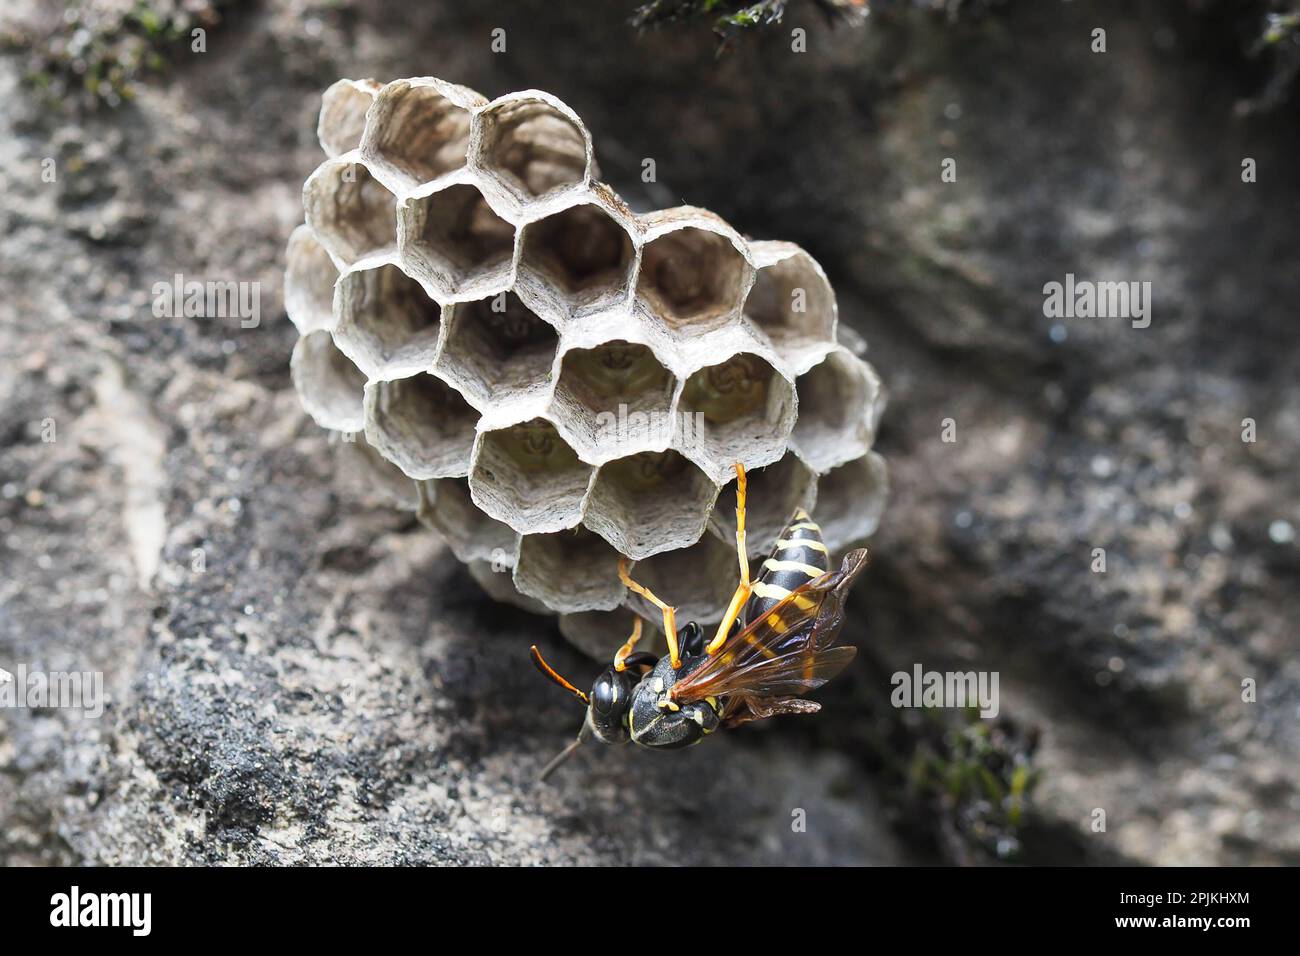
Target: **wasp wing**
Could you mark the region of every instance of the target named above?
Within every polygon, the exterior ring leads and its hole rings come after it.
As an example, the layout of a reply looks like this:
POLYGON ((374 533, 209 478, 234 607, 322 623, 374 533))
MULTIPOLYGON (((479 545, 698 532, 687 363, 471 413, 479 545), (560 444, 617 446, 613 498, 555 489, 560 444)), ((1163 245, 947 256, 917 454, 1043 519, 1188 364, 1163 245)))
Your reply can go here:
POLYGON ((865 565, 867 552, 861 549, 847 554, 839 570, 827 573, 793 591, 764 616, 727 639, 717 653, 673 686, 671 696, 682 703, 714 696, 733 696, 751 699, 797 697, 815 690, 850 663, 857 649, 847 646, 831 647, 843 623, 843 603, 852 582, 865 565))
MULTIPOLYGON (((766 719, 773 716, 784 714, 809 714, 818 712, 821 708, 820 703, 800 698, 753 698, 740 696, 728 699, 736 704, 728 703, 724 717, 725 726, 732 727, 743 723, 766 719)), ((854 648, 838 648, 838 650, 854 651, 854 648)))

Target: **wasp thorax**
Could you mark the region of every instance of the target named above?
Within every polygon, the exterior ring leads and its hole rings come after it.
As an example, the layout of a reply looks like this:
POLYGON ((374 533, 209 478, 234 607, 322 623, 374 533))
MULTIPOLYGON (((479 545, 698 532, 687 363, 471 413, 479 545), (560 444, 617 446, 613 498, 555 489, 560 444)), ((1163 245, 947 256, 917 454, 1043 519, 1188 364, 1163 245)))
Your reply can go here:
POLYGON ((640 681, 634 690, 628 715, 628 729, 631 740, 642 746, 660 749, 676 749, 696 744, 719 727, 720 719, 714 702, 700 701, 682 704, 673 699, 672 687, 705 661, 702 656, 686 662, 677 670, 666 656, 640 681))

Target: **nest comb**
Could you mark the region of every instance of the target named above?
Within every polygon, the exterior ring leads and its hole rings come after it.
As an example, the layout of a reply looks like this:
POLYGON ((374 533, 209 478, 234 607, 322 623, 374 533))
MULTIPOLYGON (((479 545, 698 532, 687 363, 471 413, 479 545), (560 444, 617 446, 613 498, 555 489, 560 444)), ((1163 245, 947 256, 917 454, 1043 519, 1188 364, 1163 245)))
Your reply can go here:
POLYGON ((285 284, 285 310, 301 335, 292 356, 292 377, 303 406, 317 423, 350 439, 339 443, 359 475, 437 530, 487 593, 536 611, 558 613, 565 636, 587 651, 605 657, 626 637, 633 612, 658 621, 618 580, 619 555, 635 561, 633 575, 679 608, 678 619, 717 622, 735 585, 733 462, 742 462, 750 472, 748 543, 759 559, 797 505, 814 512, 834 553, 871 535, 878 524, 888 490, 885 462, 871 449, 884 400, 881 383, 848 329, 838 337, 836 300, 822 268, 790 242, 747 240, 716 215, 690 206, 638 214, 598 180, 590 135, 576 113, 550 94, 526 90, 489 101, 474 91, 430 77, 388 82, 340 80, 324 93, 317 134, 327 157, 303 186, 305 221, 289 238, 285 284))

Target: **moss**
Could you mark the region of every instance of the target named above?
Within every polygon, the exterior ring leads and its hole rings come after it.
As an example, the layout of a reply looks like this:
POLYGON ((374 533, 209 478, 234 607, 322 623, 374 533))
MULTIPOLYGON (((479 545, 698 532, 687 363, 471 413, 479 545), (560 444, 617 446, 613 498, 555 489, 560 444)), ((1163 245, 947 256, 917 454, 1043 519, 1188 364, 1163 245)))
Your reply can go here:
MULTIPOLYGON (((735 2, 731 0, 650 0, 638 7, 632 17, 633 25, 639 27, 656 27, 679 23, 702 21, 710 22, 719 40, 719 48, 723 49, 744 31, 757 27, 780 23, 793 0, 758 0, 754 2, 735 2)), ((866 0, 803 0, 805 6, 817 10, 827 18, 866 15, 866 0)))
POLYGON ((115 106, 133 97, 137 83, 165 70, 169 54, 189 47, 191 31, 197 27, 210 28, 220 21, 219 11, 235 0, 205 0, 183 4, 178 0, 137 0, 131 7, 102 0, 74 0, 55 17, 0 36, 0 49, 26 55, 25 83, 48 106, 61 109, 82 106, 115 106))
POLYGON ((1022 853, 1017 831, 1024 823, 1026 810, 1041 774, 1031 763, 1038 743, 1036 732, 1024 733, 1006 721, 986 722, 973 713, 939 733, 923 739, 918 746, 909 769, 907 785, 908 794, 937 815, 941 835, 952 854, 960 859, 972 855, 1014 862, 1022 853))
POLYGON ((1261 91, 1238 105, 1238 113, 1245 114, 1267 112, 1287 101, 1300 74, 1300 4, 1295 0, 1275 0, 1271 9, 1260 17, 1255 38, 1249 50, 1251 56, 1266 63, 1267 79, 1261 91))

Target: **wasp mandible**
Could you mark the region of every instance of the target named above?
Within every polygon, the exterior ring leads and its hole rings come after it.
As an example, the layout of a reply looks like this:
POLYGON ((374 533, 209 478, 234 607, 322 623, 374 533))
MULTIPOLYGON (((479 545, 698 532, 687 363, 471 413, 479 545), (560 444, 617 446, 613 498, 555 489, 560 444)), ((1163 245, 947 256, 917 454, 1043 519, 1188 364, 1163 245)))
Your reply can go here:
POLYGON ((751 580, 745 540, 746 476, 743 466, 736 463, 736 543, 740 581, 711 640, 696 621, 677 629, 674 609, 630 577, 627 559, 620 560, 619 575, 624 584, 660 610, 670 653, 661 658, 634 649, 642 634, 642 620, 637 616, 631 635, 586 694, 547 664, 534 644, 531 656, 541 673, 586 704, 586 714, 578 737, 543 769, 544 780, 588 738, 611 744, 631 743, 653 749, 675 749, 695 744, 718 729, 782 714, 817 712, 821 705, 801 698, 838 674, 855 657, 855 647, 833 644, 844 621, 843 604, 852 583, 867 561, 865 548, 848 552, 838 570, 832 572, 820 529, 805 510, 799 508, 779 536, 756 579, 751 580))

